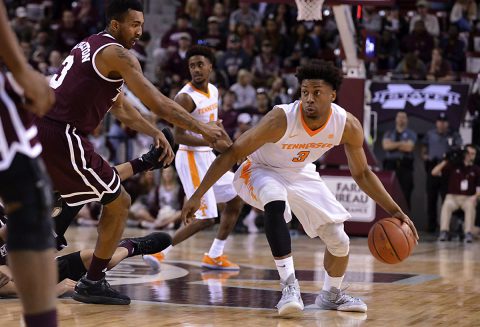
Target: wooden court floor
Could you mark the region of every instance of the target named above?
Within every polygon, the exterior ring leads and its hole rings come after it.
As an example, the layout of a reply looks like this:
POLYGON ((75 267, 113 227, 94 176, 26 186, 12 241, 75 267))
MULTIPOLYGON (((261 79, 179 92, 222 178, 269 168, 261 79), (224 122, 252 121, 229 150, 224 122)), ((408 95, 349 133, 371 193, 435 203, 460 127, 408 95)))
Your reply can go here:
MULTIPOLYGON (((109 282, 133 299, 129 306, 86 305, 65 297, 59 300, 59 317, 61 326, 95 327, 118 326, 279 326, 389 326, 480 326, 480 240, 468 245, 458 242, 438 243, 431 240, 422 241, 406 261, 396 265, 388 265, 377 262, 369 253, 366 238, 352 238, 351 245, 350 265, 343 286, 348 286, 347 292, 364 300, 368 306, 368 312, 364 314, 320 310, 315 308, 314 302, 316 294, 321 288, 323 279, 322 265, 324 246, 320 240, 301 236, 292 238, 295 264, 306 308, 302 314, 291 318, 279 318, 274 307, 280 297, 278 276, 264 235, 232 235, 227 245, 226 251, 230 258, 241 265, 240 273, 216 273, 201 269, 200 264, 203 253, 207 251, 215 234, 211 231, 204 231, 173 249, 159 273, 152 272, 140 258, 127 259, 109 273, 109 282)), ((73 227, 66 236, 70 243, 65 253, 92 246, 96 233, 94 228, 73 227)), ((1 299, 0 304, 0 327, 21 326, 19 302, 14 299, 1 299)), ((140 236, 149 232, 127 228, 125 236, 140 236)))

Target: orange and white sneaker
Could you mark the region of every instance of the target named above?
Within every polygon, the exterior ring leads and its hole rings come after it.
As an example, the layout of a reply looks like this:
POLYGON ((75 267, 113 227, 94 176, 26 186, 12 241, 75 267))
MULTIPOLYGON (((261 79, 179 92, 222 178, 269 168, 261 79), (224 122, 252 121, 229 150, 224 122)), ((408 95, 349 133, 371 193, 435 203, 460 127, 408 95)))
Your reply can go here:
POLYGON ((155 271, 159 271, 160 269, 160 263, 165 260, 165 255, 161 252, 160 252, 153 254, 149 255, 145 255, 142 257, 145 263, 146 263, 155 271))
POLYGON ((228 260, 226 255, 222 255, 218 257, 214 258, 211 258, 208 254, 206 252, 203 258, 201 266, 205 268, 217 270, 240 270, 240 267, 236 264, 228 260))

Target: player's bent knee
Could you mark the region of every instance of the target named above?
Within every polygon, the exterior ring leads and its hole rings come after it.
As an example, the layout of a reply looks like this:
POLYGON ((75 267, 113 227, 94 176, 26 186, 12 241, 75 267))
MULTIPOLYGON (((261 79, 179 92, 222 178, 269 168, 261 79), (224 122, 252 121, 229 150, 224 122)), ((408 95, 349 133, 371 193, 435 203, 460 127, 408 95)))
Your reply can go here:
POLYGON ((329 252, 334 256, 339 257, 343 257, 348 255, 349 251, 349 245, 350 241, 348 236, 345 232, 343 223, 338 224, 327 224, 320 227, 317 231, 318 235, 324 242, 329 252))

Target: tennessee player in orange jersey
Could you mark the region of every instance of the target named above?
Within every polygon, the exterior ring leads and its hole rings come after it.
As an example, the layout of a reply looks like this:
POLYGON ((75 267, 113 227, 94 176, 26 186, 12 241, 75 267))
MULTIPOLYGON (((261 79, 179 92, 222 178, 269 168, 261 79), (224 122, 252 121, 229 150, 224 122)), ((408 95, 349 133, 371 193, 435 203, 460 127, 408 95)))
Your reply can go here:
MULTIPOLYGON (((202 266, 206 268, 220 270, 238 270, 240 266, 229 261, 223 253, 224 245, 229 234, 234 227, 243 204, 233 187, 233 172, 225 172, 219 179, 206 193, 202 198, 196 214, 196 218, 193 223, 179 229, 173 237, 172 246, 176 245, 198 232, 213 225, 218 214, 217 203, 226 203, 221 215, 219 229, 210 249, 203 257, 202 266)), ((204 123, 218 121, 218 91, 216 87, 208 82, 214 61, 214 55, 209 48, 201 46, 194 46, 187 53, 188 65, 192 80, 180 90, 175 99, 178 103, 196 119, 204 123)), ((177 171, 187 197, 190 197, 200 184, 207 170, 215 158, 214 149, 222 153, 232 142, 227 142, 212 144, 206 140, 201 135, 176 127, 175 132, 175 142, 180 144, 175 161, 177 171)), ((144 256, 145 260, 154 268, 158 267, 158 262, 171 250, 171 246, 159 254, 152 256, 144 256)))
POLYGON ((348 264, 349 240, 342 223, 351 216, 336 199, 323 182, 312 163, 332 147, 326 146, 309 146, 308 150, 283 144, 330 144, 335 145, 344 144, 349 166, 352 176, 361 189, 371 197, 391 215, 400 219, 409 225, 418 239, 418 235, 412 222, 390 196, 374 173, 368 167, 363 147, 363 128, 355 117, 333 102, 342 80, 342 73, 330 63, 313 60, 298 69, 297 76, 301 91, 300 101, 275 107, 257 125, 240 136, 230 148, 223 153, 213 162, 201 184, 183 208, 182 218, 188 223, 199 206, 201 197, 222 174, 228 170, 241 158, 248 157, 235 174, 234 186, 240 196, 249 204, 265 211, 265 231, 280 276, 282 287, 282 296, 277 305, 280 316, 302 311, 304 307, 294 269, 290 237, 286 223, 291 219, 291 210, 297 216, 305 231, 312 238, 319 236, 326 245, 324 264, 326 272, 323 288, 315 302, 322 309, 345 311, 366 312, 367 306, 362 300, 346 294, 341 290, 341 284, 348 264))

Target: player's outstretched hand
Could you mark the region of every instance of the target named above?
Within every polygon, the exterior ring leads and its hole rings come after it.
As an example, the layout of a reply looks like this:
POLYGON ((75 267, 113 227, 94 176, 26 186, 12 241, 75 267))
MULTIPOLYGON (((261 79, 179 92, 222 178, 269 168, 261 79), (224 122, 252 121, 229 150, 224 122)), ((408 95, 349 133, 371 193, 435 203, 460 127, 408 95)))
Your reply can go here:
POLYGON ((54 91, 49 86, 45 77, 29 67, 15 74, 15 80, 23 89, 26 102, 24 107, 31 112, 40 117, 46 114, 52 107, 55 101, 54 91))
POLYGON ((161 133, 158 133, 154 138, 155 145, 145 154, 141 156, 143 160, 150 163, 153 167, 150 169, 152 170, 164 167, 168 167, 174 159, 174 155, 173 148, 175 146, 173 134, 169 128, 164 128, 161 133))
POLYGON ((225 139, 226 134, 222 127, 218 126, 216 122, 211 122, 206 124, 204 123, 200 123, 200 132, 205 140, 211 144, 215 143, 218 140, 225 139))
POLYGON ((398 213, 393 216, 401 220, 409 226, 418 244, 419 237, 415 226, 413 222, 406 214, 402 213, 398 213))
POLYGON ((182 221, 183 221, 185 225, 188 225, 195 217, 195 213, 198 209, 200 206, 201 199, 197 199, 194 195, 184 204, 181 214, 182 221))
MULTIPOLYGON (((228 134, 225 130, 224 128, 221 120, 217 120, 219 121, 215 121, 215 125, 216 125, 222 129, 223 133, 222 139, 218 139, 213 143, 210 146, 220 153, 222 153, 226 151, 233 143, 228 134)), ((213 122, 209 123, 212 124, 212 123, 213 122)))

